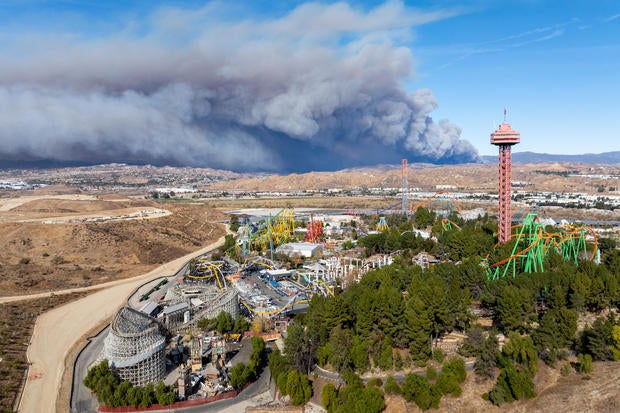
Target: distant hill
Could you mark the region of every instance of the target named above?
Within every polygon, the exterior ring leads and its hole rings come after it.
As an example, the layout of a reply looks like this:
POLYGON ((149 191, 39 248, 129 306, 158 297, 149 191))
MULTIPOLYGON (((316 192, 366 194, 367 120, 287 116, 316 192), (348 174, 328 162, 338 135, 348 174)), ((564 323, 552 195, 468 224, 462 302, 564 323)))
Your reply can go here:
POLYGON ((92 162, 74 161, 64 161, 51 159, 31 160, 22 160, 0 159, 0 169, 48 169, 70 167, 93 166, 98 164, 92 162))
MULTIPOLYGON (((573 162, 599 164, 615 164, 620 163, 620 151, 615 151, 611 152, 606 152, 598 154, 586 154, 572 155, 552 154, 528 152, 516 152, 512 153, 512 158, 513 162, 524 163, 566 162, 573 162)), ((483 162, 497 162, 498 156, 482 156, 483 162)))

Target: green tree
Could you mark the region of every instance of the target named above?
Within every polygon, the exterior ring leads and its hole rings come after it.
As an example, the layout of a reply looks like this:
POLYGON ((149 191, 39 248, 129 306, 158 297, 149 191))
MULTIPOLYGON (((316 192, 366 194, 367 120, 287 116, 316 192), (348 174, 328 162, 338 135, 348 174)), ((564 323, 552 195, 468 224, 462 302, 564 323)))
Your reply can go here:
POLYGON ((474 370, 476 374, 482 377, 490 379, 494 377, 495 369, 499 355, 499 344, 496 333, 492 330, 489 334, 488 338, 486 339, 481 347, 476 359, 474 366, 474 370))
POLYGON ((249 331, 251 325, 249 321, 244 317, 242 316, 238 316, 235 320, 234 325, 232 330, 233 332, 241 334, 247 331, 249 331))
POLYGON ((378 413, 385 409, 385 404, 383 394, 379 388, 370 385, 365 387, 358 376, 350 372, 344 374, 346 385, 338 391, 338 400, 339 404, 333 412, 342 413, 355 413, 359 412, 378 413))
POLYGON ((438 391, 442 394, 449 394, 455 397, 461 396, 462 391, 458 379, 450 372, 441 372, 437 378, 436 387, 438 391))
POLYGON ((511 332, 508 337, 508 340, 504 346, 502 351, 502 355, 506 356, 511 360, 521 365, 533 376, 537 373, 537 364, 538 360, 537 353, 532 340, 531 336, 521 336, 515 332, 511 332))
POLYGON ((338 392, 335 387, 332 383, 328 383, 323 387, 322 392, 321 401, 322 399, 322 406, 329 412, 334 412, 339 405, 338 392))
POLYGON ((501 372, 497 382, 493 389, 488 394, 489 399, 493 404, 498 405, 511 402, 515 400, 524 400, 532 398, 536 396, 534 389, 534 385, 528 370, 517 369, 514 365, 508 364, 501 372))
POLYGON ((238 232, 237 231, 240 225, 239 224, 239 218, 237 215, 233 214, 232 214, 230 218, 230 222, 229 227, 230 231, 234 232, 238 232))
POLYGON ((283 371, 277 376, 276 383, 277 386, 280 391, 280 392, 284 397, 287 393, 287 383, 288 375, 289 371, 283 371))
POLYGON ((131 404, 128 399, 129 392, 133 387, 132 383, 127 381, 122 381, 116 388, 115 393, 115 397, 118 402, 118 405, 121 406, 129 405, 131 404))
POLYGON ((333 330, 327 347, 328 351, 328 358, 329 362, 336 371, 341 372, 351 369, 353 363, 352 361, 350 349, 352 344, 351 330, 342 328, 342 326, 338 325, 333 330))
POLYGON ((127 393, 126 398, 128 403, 127 404, 131 406, 139 406, 141 398, 141 388, 133 387, 132 387, 127 390, 127 393))
POLYGON ((225 311, 221 311, 218 315, 216 319, 216 330, 221 334, 232 331, 234 324, 231 314, 225 311))
POLYGON ((577 324, 578 314, 575 312, 564 307, 559 309, 552 309, 543 315, 538 327, 533 334, 533 339, 539 351, 547 351, 554 352, 571 344, 574 340, 577 328, 577 324))
POLYGON ((409 344, 410 354, 414 360, 428 360, 431 355, 431 344, 432 322, 423 301, 417 297, 412 297, 408 302, 405 313, 408 324, 408 330, 410 335, 409 344))
POLYGON ((533 302, 530 292, 524 288, 519 288, 509 285, 504 287, 497 301, 496 321, 498 322, 505 332, 517 331, 523 333, 528 332, 530 328, 531 323, 536 320, 533 302))
POLYGON ((385 370, 389 370, 393 368, 393 358, 391 340, 387 339, 382 342, 380 353, 378 365, 380 369, 385 370))
POLYGON ((433 389, 427 378, 419 376, 413 373, 409 373, 406 377, 402 387, 403 396, 406 400, 415 402, 417 406, 424 410, 426 410, 432 407, 438 408, 441 395, 438 390, 433 389))
POLYGON ((367 371, 370 367, 370 363, 368 353, 368 343, 364 340, 357 336, 353 336, 352 343, 350 351, 350 355, 353 365, 357 371, 362 372, 367 371))
POLYGON ((453 375, 459 384, 466 380, 467 373, 466 372, 466 368, 464 360, 458 357, 453 357, 443 363, 442 372, 453 375))
POLYGON ((291 398, 291 403, 294 405, 305 405, 309 400, 312 395, 312 388, 306 375, 298 373, 296 370, 290 370, 288 374, 286 384, 286 392, 291 398))
POLYGON ((385 382, 384 389, 386 393, 395 394, 401 394, 402 390, 392 375, 388 375, 385 382))
POLYGON ((394 358, 394 366, 396 370, 401 370, 403 367, 403 360, 400 352, 398 350, 394 358))
POLYGON ((583 311, 585 307, 586 303, 586 299, 590 293, 590 288, 592 281, 588 275, 582 272, 578 272, 573 278, 570 284, 569 295, 571 308, 579 312, 583 311))
POLYGON ((599 317, 594 322, 591 327, 586 327, 582 332, 580 338, 580 351, 585 354, 590 354, 594 360, 613 360, 613 353, 611 347, 613 344, 613 330, 614 320, 610 319, 606 319, 599 317))
POLYGON ((316 356, 315 352, 318 347, 317 340, 313 340, 311 333, 312 329, 306 327, 300 323, 294 321, 287 327, 287 335, 284 341, 285 345, 285 355, 290 366, 301 372, 309 372, 315 361, 316 356))
POLYGON ((248 366, 251 370, 251 377, 256 377, 261 372, 264 360, 265 348, 265 343, 263 339, 259 337, 252 337, 250 341, 251 341, 252 350, 250 354, 250 358, 248 366))
POLYGON ((140 407, 148 407, 155 403, 156 402, 153 383, 148 382, 146 385, 143 389, 142 397, 140 403, 140 407))
POLYGON ((204 318, 200 320, 196 324, 199 329, 207 331, 211 328, 211 322, 208 318, 204 318))
POLYGON ((485 341, 484 332, 480 326, 474 324, 467 333, 467 338, 463 342, 459 348, 458 353, 466 357, 470 357, 477 356, 480 352, 483 345, 485 341))
POLYGON ((579 373, 586 374, 586 375, 591 373, 593 369, 592 362, 592 356, 589 354, 579 354, 578 357, 578 362, 579 364, 578 369, 579 373))
POLYGON ((154 393, 157 403, 162 405, 164 404, 167 390, 167 386, 162 382, 164 381, 158 381, 154 388, 154 393))
POLYGON ((288 363, 285 357, 281 353, 278 348, 268 355, 268 364, 271 376, 276 379, 280 374, 284 372, 288 373, 290 368, 288 363))
POLYGON ((435 220, 435 214, 427 209, 423 207, 418 207, 415 212, 414 217, 415 228, 422 229, 431 226, 435 220))
POLYGON ((618 325, 614 325, 612 329, 612 334, 613 344, 611 348, 612 349, 613 359, 616 360, 620 360, 620 326, 618 325))

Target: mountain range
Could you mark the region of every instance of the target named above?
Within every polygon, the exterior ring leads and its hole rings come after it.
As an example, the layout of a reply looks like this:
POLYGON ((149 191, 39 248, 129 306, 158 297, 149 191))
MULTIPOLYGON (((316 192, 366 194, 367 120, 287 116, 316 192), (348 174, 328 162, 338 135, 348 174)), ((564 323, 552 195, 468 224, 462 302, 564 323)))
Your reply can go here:
MULTIPOLYGON (((512 161, 518 163, 534 163, 557 162, 573 162, 599 164, 613 164, 620 163, 620 151, 614 151, 595 154, 590 153, 571 155, 553 154, 529 152, 518 152, 512 153, 512 161)), ((497 162, 498 158, 497 156, 481 156, 483 161, 493 163, 497 162)))
MULTIPOLYGON (((570 155, 539 153, 531 152, 516 152, 512 153, 512 161, 516 163, 536 163, 559 162, 570 162, 600 164, 620 164, 620 151, 612 151, 596 154, 592 154, 588 153, 584 154, 570 155)), ((51 159, 31 160, 0 159, 0 170, 5 169, 51 169, 67 167, 93 166, 97 163, 92 163, 80 161, 64 161, 51 159)), ((377 164, 344 169, 340 171, 347 172, 363 172, 370 170, 376 171, 381 170, 387 171, 393 169, 400 168, 401 165, 377 164)), ((497 163, 497 156, 485 155, 480 157, 482 163, 497 163)), ((409 168, 420 169, 433 166, 432 164, 424 163, 415 163, 409 164, 409 168)), ((137 165, 147 165, 140 163, 130 163, 137 165)))

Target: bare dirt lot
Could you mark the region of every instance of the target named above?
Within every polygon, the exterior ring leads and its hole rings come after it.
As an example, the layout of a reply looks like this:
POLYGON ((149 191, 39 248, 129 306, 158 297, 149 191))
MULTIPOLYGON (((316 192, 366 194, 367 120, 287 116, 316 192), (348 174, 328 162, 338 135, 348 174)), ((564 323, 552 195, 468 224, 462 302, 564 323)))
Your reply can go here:
POLYGON ((150 201, 121 198, 105 199, 71 195, 73 196, 3 200, 0 210, 0 268, 0 288, 2 296, 50 291, 86 286, 133 276, 147 272, 157 264, 182 256, 223 235, 223 228, 206 220, 221 219, 221 215, 201 204, 185 203, 171 203, 161 204, 150 201), (149 219, 118 219, 102 222, 87 222, 46 224, 42 221, 32 222, 22 222, 31 219, 44 220, 53 217, 67 217, 100 215, 104 217, 124 216, 134 210, 168 210, 170 215, 149 219))

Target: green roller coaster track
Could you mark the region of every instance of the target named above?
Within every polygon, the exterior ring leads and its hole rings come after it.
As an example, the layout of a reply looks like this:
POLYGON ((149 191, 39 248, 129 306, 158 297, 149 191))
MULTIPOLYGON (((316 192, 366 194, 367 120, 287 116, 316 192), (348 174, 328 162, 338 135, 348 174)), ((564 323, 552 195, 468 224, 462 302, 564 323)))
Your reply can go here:
POLYGON ((586 257, 591 260, 595 258, 598 248, 596 235, 590 227, 585 226, 563 229, 557 232, 547 232, 536 214, 530 213, 525 216, 523 224, 513 227, 512 239, 514 243, 511 253, 508 257, 491 264, 488 261, 488 257, 483 260, 481 264, 486 270, 487 280, 495 280, 499 278, 504 278, 511 273, 514 279, 518 273, 532 273, 544 271, 544 261, 549 251, 556 251, 564 260, 571 261, 577 266, 579 257, 586 257), (592 236, 592 245, 587 244, 586 237, 588 233, 592 236))

